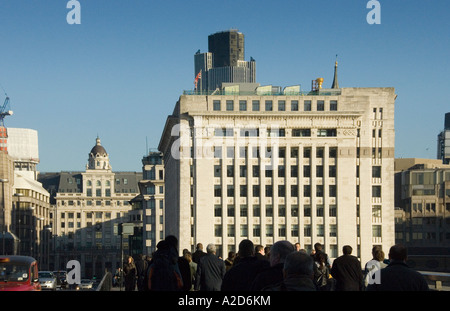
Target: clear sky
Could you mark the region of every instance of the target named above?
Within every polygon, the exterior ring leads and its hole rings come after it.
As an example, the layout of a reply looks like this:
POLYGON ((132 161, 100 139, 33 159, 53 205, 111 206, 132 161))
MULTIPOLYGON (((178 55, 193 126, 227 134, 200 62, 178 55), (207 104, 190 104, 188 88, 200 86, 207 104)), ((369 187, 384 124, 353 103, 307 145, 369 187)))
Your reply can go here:
MULTIPOLYGON (((381 24, 369 25, 366 21, 368 0, 221 0, 81 0, 81 24, 69 25, 66 20, 68 0, 0 0, 0 84, 8 94, 14 115, 5 118, 5 127, 28 128, 38 130, 40 163, 37 168, 42 172, 81 171, 85 169, 89 153, 98 135, 109 155, 113 171, 142 171, 142 158, 148 149, 156 149, 166 120, 183 90, 192 89, 194 77, 194 54, 198 49, 207 52, 207 35, 234 27, 245 34, 245 59, 255 58, 257 83, 283 86, 301 84, 304 90, 309 90, 313 79, 324 77, 324 87, 331 87, 335 57, 338 53, 340 87, 394 87, 398 96, 395 109, 396 157, 436 158, 437 136, 444 126, 444 114, 450 111, 450 0, 381 0, 381 24)), ((5 100, 1 89, 0 104, 5 100)))

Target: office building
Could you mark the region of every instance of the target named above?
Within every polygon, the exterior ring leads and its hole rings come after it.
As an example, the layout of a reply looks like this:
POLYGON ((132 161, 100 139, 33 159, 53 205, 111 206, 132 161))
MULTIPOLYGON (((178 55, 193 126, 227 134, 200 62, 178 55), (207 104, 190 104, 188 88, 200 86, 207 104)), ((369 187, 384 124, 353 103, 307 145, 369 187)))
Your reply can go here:
POLYGON ((245 61, 245 56, 244 35, 237 30, 232 29, 227 31, 218 32, 208 37, 208 52, 202 54, 199 49, 194 56, 194 60, 195 88, 197 92, 203 91, 214 90, 222 88, 222 83, 255 83, 256 77, 256 62, 252 57, 250 61, 245 61))
POLYGON ((252 93, 239 91, 246 85, 234 87, 232 92, 222 89, 209 95, 193 95, 187 92, 179 97, 172 114, 168 117, 160 140, 159 149, 164 155, 165 184, 166 234, 174 234, 180 238, 180 249, 193 249, 197 243, 216 243, 220 257, 226 256, 228 251, 237 249, 241 239, 251 239, 255 244, 270 245, 281 239, 299 243, 308 251, 319 241, 332 259, 341 255, 342 245, 352 245, 355 254, 364 262, 371 260, 371 250, 374 245, 381 245, 385 251, 394 244, 394 107, 396 95, 393 88, 322 88, 323 79, 319 79, 318 88, 310 92, 302 92, 299 87, 277 88, 270 86, 256 87, 252 93))
POLYGON ((118 226, 123 223, 136 224, 137 231, 143 222, 135 216, 141 214, 133 210, 131 202, 139 193, 138 183, 142 178, 142 173, 136 172, 113 172, 110 163, 108 154, 97 136, 96 143, 89 153, 88 161, 85 171, 73 172, 47 173, 39 175, 39 179, 52 196, 52 212, 51 210, 53 252, 51 261, 54 269, 64 269, 68 261, 74 259, 81 263, 81 272, 84 277, 102 276, 105 269, 112 271, 121 266, 122 250, 125 255, 131 254, 130 243, 131 239, 129 235, 122 238, 118 233, 118 226))

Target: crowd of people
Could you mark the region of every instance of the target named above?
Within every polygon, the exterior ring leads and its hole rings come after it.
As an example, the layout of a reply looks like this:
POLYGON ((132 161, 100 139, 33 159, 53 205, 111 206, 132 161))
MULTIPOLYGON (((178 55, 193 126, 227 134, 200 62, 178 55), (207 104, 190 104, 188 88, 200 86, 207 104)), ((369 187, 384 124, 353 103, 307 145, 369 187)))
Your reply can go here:
POLYGON ((159 242, 156 250, 151 257, 140 255, 135 261, 130 255, 122 267, 125 291, 289 291, 428 291, 429 288, 425 278, 418 272, 408 267, 406 263, 407 249, 403 245, 397 244, 391 247, 387 258, 379 245, 372 249, 372 259, 363 266, 357 257, 352 254, 352 247, 348 245, 343 246, 341 255, 331 263, 328 255, 324 252, 320 243, 316 243, 313 250, 309 254, 297 243, 293 244, 288 241, 278 241, 270 247, 257 246, 250 240, 246 239, 240 242, 237 253, 229 252, 227 258, 223 259, 217 256, 215 244, 208 244, 205 252, 201 243, 197 244, 195 252, 184 249, 180 257, 178 251, 178 239, 170 235, 164 240, 159 242))

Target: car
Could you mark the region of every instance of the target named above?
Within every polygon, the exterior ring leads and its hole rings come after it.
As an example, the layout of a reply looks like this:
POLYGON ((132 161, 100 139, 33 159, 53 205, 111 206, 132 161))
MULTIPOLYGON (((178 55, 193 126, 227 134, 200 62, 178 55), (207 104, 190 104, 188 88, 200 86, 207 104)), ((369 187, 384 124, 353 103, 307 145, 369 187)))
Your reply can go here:
POLYGON ((55 275, 50 271, 39 271, 39 280, 42 289, 56 290, 57 286, 57 280, 55 275))
POLYGON ((92 280, 88 279, 81 279, 80 285, 79 283, 78 285, 78 289, 81 290, 92 290, 94 282, 92 280))
POLYGON ((57 288, 66 289, 68 284, 67 285, 67 281, 66 276, 67 278, 67 272, 63 270, 59 270, 57 271, 53 271, 53 273, 56 277, 57 281, 57 288))
POLYGON ((0 258, 0 291, 41 291, 41 286, 38 277, 38 264, 36 259, 30 256, 6 255, 2 255, 0 258))

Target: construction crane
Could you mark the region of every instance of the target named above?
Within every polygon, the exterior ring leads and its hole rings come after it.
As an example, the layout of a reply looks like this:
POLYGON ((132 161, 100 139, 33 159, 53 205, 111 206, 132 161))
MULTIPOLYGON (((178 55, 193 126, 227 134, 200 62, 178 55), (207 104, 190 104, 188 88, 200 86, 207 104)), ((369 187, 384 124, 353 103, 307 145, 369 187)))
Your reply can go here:
POLYGON ((4 120, 5 116, 8 116, 13 115, 13 111, 8 109, 10 109, 9 101, 11 101, 5 92, 6 98, 3 105, 3 106, 0 107, 0 126, 4 126, 4 120))

